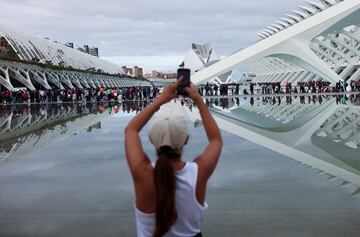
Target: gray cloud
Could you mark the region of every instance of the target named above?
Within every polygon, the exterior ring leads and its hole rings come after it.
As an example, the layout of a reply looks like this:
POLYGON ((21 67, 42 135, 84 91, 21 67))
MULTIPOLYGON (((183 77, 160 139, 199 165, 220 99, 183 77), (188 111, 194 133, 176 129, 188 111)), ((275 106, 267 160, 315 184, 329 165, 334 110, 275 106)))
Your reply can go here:
POLYGON ((125 1, 113 0, 92 1, 82 0, 2 0, 1 7, 0 24, 9 25, 21 30, 33 33, 62 42, 72 41, 79 45, 87 44, 99 46, 101 55, 106 57, 121 56, 139 56, 184 55, 189 48, 192 42, 206 43, 211 42, 219 55, 226 55, 253 43, 258 39, 255 33, 271 22, 277 19, 304 1, 302 0, 274 0, 270 1, 258 0, 244 0, 240 1, 232 0, 211 1, 205 0, 158 0, 154 1, 146 0, 129 0, 125 1))

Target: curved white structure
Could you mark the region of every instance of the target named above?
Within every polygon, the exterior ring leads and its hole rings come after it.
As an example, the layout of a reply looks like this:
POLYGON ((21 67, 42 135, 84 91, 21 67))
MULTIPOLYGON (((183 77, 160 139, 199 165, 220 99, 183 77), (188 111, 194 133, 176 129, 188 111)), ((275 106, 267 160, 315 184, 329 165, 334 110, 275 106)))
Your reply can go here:
MULTIPOLYGON (((192 49, 188 51, 188 52, 185 57, 184 62, 182 63, 184 67, 190 69, 192 73, 195 73, 219 61, 220 61, 220 57, 216 54, 212 46, 209 44, 202 45, 193 43, 192 45, 192 49)), ((229 71, 215 77, 211 80, 211 84, 212 83, 220 84, 229 82, 231 78, 232 71, 229 71)))
POLYGON ((44 89, 58 88, 63 89, 68 88, 72 89, 77 88, 101 88, 99 87, 109 88, 131 86, 151 86, 150 82, 142 80, 137 80, 124 77, 120 75, 114 75, 97 73, 75 70, 68 70, 61 68, 55 68, 18 62, 6 61, 0 60, 0 86, 3 86, 11 91, 15 90, 17 88, 12 84, 17 83, 19 88, 25 87, 31 90, 35 90, 37 88, 46 88, 44 89))
POLYGON ((100 70, 103 72, 113 74, 117 74, 122 72, 121 67, 117 65, 102 59, 77 50, 67 47, 64 45, 30 34, 15 30, 10 27, 0 25, 0 37, 4 38, 17 55, 18 59, 30 62, 38 62, 43 63, 47 62, 48 64, 79 69, 86 70, 91 69, 100 70))
POLYGON ((0 85, 12 91, 18 87, 33 90, 39 88, 50 89, 56 87, 61 89, 68 88, 87 88, 135 86, 150 86, 151 84, 147 81, 136 80, 122 77, 123 73, 123 69, 117 65, 102 59, 49 40, 26 33, 14 30, 12 28, 0 25, 0 85))
POLYGON ((283 85, 288 82, 292 83, 323 80, 334 84, 341 80, 348 80, 355 81, 360 80, 360 0, 317 0, 312 0, 290 13, 275 23, 268 26, 258 33, 261 40, 251 46, 233 54, 214 64, 194 74, 191 78, 196 85, 212 79, 239 66, 248 68, 251 72, 257 75, 252 81, 256 83, 279 82, 283 85))

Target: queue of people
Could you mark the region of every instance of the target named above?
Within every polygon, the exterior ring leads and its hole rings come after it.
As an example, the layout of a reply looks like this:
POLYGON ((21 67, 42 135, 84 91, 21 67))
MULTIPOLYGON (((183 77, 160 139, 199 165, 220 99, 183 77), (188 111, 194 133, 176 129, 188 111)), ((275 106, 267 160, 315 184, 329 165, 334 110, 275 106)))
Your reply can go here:
POLYGON ((241 84, 237 83, 227 84, 222 84, 220 85, 207 83, 207 84, 198 86, 198 90, 199 94, 203 96, 222 96, 235 95, 239 95, 240 87, 241 84))
POLYGON ((124 100, 151 100, 156 97, 159 92, 159 88, 155 87, 146 86, 140 86, 136 87, 111 88, 105 89, 106 88, 94 89, 42 89, 31 91, 26 89, 22 89, 17 91, 13 91, 5 90, 0 93, 0 103, 7 104, 36 103, 78 102, 84 101, 91 102, 100 102, 124 100))
MULTIPOLYGON (((5 90, 0 93, 0 103, 10 104, 33 103, 45 103, 78 102, 84 101, 91 102, 100 102, 124 100, 151 100, 157 97, 160 93, 160 88, 151 86, 137 86, 133 87, 89 89, 41 89, 33 91, 25 89, 14 91, 5 90)), ((289 82, 282 86, 280 82, 268 83, 244 83, 214 84, 208 83, 198 86, 198 91, 201 96, 221 96, 246 95, 255 95, 260 94, 264 95, 271 94, 323 93, 344 92, 350 92, 360 91, 360 80, 356 82, 352 81, 348 83, 341 81, 334 86, 328 82, 322 81, 316 81, 300 82, 295 85, 289 82)))
POLYGON ((288 81, 284 86, 280 82, 266 83, 235 83, 223 84, 219 85, 215 84, 207 83, 198 87, 199 93, 203 96, 217 96, 240 95, 240 88, 242 88, 242 94, 245 95, 264 94, 262 95, 271 94, 311 93, 353 92, 360 91, 360 80, 356 82, 352 81, 348 83, 343 81, 338 82, 335 86, 331 85, 330 82, 322 81, 316 81, 300 82, 295 85, 288 81))

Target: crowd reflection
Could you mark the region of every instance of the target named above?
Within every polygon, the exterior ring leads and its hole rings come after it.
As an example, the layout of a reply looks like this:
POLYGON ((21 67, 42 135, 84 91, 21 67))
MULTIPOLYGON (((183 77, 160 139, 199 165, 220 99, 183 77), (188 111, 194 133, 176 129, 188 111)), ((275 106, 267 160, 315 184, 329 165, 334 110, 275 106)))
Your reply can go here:
MULTIPOLYGON (((100 103, 81 103, 18 105, 0 105, 0 161, 19 154, 48 144, 50 140, 56 140, 65 136, 71 136, 81 131, 85 131, 90 132, 101 127, 101 121, 107 117, 117 114, 137 114, 152 102, 151 101, 124 101, 100 103)), ((204 98, 206 105, 213 111, 227 111, 226 115, 236 118, 243 116, 247 122, 257 119, 257 126, 270 131, 289 131, 296 128, 310 119, 313 112, 318 109, 318 113, 322 112, 321 108, 326 108, 331 104, 340 108, 348 106, 339 106, 352 104, 356 107, 360 105, 360 95, 322 95, 280 96, 276 95, 272 96, 204 98)), ((180 104, 192 111, 196 106, 191 99, 178 99, 174 102, 180 104)), ((355 146, 352 142, 350 145, 355 146)))
MULTIPOLYGON (((261 106, 267 105, 272 106, 285 104, 290 106, 294 103, 299 103, 304 105, 309 104, 317 104, 321 105, 325 101, 327 101, 331 99, 335 99, 337 104, 345 104, 348 102, 355 104, 360 104, 360 94, 350 95, 326 95, 290 96, 270 96, 248 97, 239 97, 207 98, 205 100, 206 104, 209 108, 214 107, 219 107, 222 109, 228 109, 234 106, 239 107, 243 105, 258 106, 263 105, 261 106)), ((185 105, 194 107, 195 105, 191 103, 192 102, 186 99, 181 102, 184 106, 185 105)))
POLYGON ((31 152, 48 144, 62 138, 71 136, 81 131, 91 132, 95 129, 101 128, 101 121, 107 117, 115 114, 128 113, 138 113, 150 103, 147 101, 140 101, 138 102, 128 101, 122 102, 96 103, 37 104, 31 105, 0 105, 0 162, 12 157, 31 152))
MULTIPOLYGON (((43 120, 47 123, 61 119, 68 118, 79 117, 90 114, 138 113, 148 105, 151 101, 130 101, 99 103, 80 103, 58 104, 46 104, 24 105, 0 105, 0 141, 5 132, 19 127, 28 126, 35 121, 43 120)), ((356 95, 330 95, 286 96, 268 96, 256 97, 206 98, 205 103, 210 108, 215 107, 221 109, 227 109, 245 106, 267 106, 286 105, 301 104, 305 105, 316 104, 320 105, 326 101, 335 99, 337 105, 350 102, 356 105, 360 105, 360 94, 356 95)), ((180 103, 191 110, 197 106, 189 99, 179 99, 180 103)))
POLYGON ((138 113, 145 107, 150 103, 147 101, 141 101, 137 102, 131 101, 125 101, 121 102, 97 103, 70 103, 48 104, 39 104, 29 105, 25 104, 19 105, 0 105, 0 119, 10 116, 15 116, 30 115, 34 116, 49 115, 57 114, 71 110, 71 112, 81 115, 82 114, 95 113, 102 113, 106 112, 111 113, 117 113, 121 112, 125 113, 129 113, 133 112, 138 113))
MULTIPOLYGON (((0 105, 0 120, 11 115, 15 117, 23 115, 27 115, 31 114, 32 116, 57 114, 66 111, 71 110, 72 112, 80 115, 84 113, 119 113, 119 112, 126 113, 138 113, 148 105, 152 101, 142 100, 140 101, 128 101, 100 103, 75 103, 43 104, 38 104, 30 105, 26 104, 18 105, 0 105)), ((252 106, 267 105, 279 105, 284 104, 291 105, 295 102, 299 102, 301 104, 320 104, 332 98, 335 98, 337 104, 345 104, 349 102, 356 104, 360 104, 360 94, 351 95, 347 95, 333 95, 283 96, 236 97, 210 98, 204 98, 205 102, 208 107, 219 107, 223 109, 227 109, 234 106, 239 106, 247 104, 252 106)), ((184 106, 187 106, 190 110, 197 106, 190 101, 192 100, 184 98, 186 99, 180 99, 180 103, 184 106)))

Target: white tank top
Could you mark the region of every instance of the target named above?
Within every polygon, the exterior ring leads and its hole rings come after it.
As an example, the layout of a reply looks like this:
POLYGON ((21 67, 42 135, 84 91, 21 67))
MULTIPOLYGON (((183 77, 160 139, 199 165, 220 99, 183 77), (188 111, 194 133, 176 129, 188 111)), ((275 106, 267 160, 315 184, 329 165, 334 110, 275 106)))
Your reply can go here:
MULTIPOLYGON (((198 167, 196 163, 192 162, 186 162, 184 168, 176 172, 176 192, 175 196, 176 202, 177 220, 165 236, 166 237, 176 237, 193 236, 201 232, 200 226, 203 220, 203 211, 207 208, 207 204, 202 205, 197 201, 196 194, 196 187, 198 172, 198 167)), ((137 234, 138 237, 152 237, 155 227, 155 213, 149 214, 143 213, 135 207, 135 211, 137 234)))

